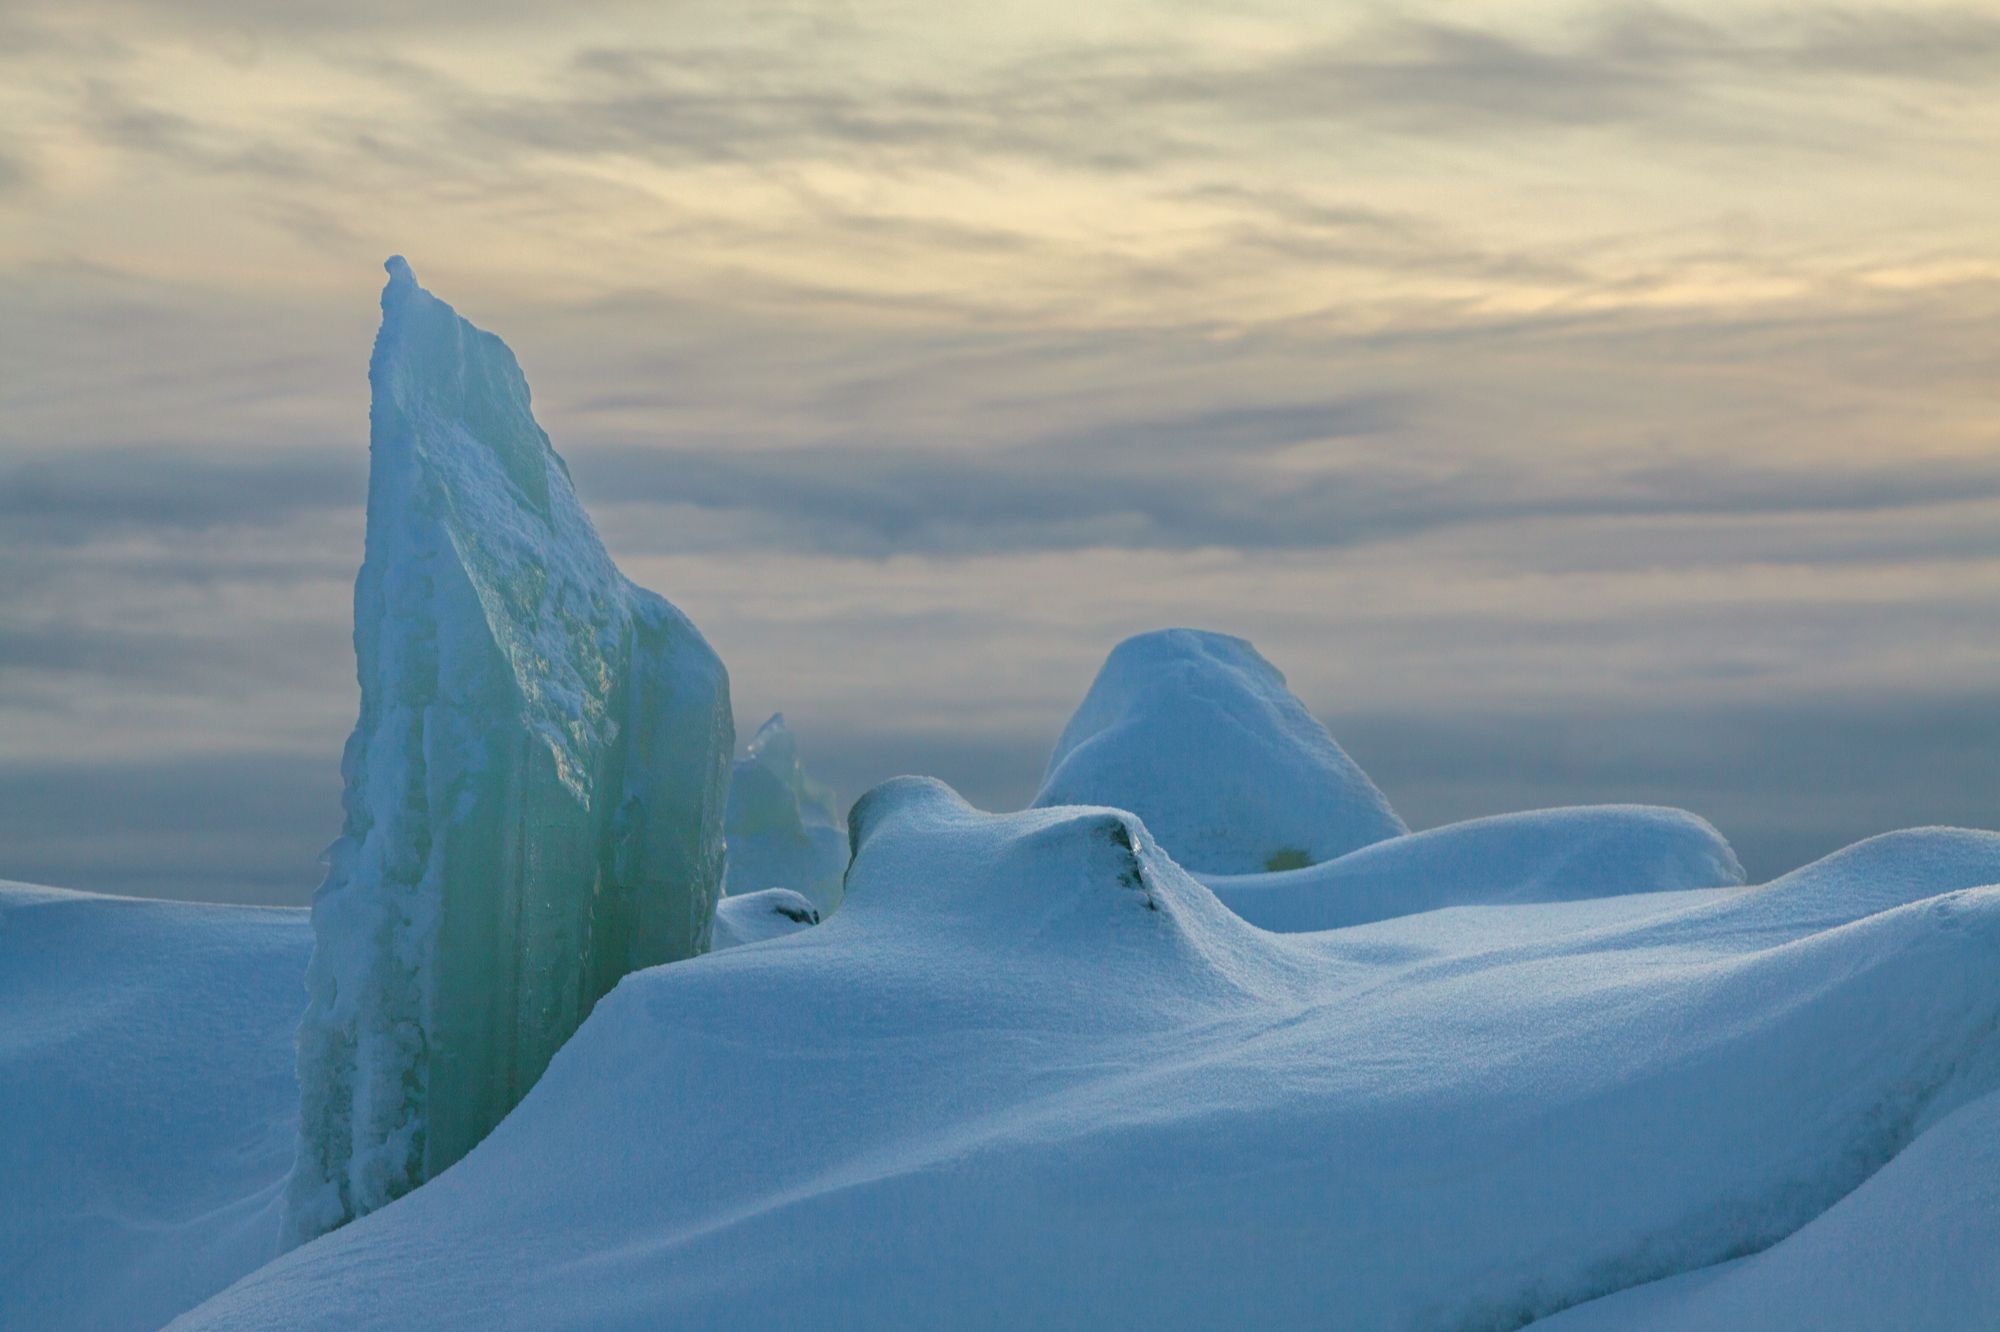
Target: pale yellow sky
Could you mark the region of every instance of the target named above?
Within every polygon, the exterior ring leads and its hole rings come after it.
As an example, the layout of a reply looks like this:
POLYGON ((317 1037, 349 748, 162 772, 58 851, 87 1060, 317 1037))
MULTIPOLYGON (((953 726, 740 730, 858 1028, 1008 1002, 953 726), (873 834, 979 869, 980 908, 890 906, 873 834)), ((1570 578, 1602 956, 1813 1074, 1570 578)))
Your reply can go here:
MULTIPOLYGON (((1263 644, 1313 706, 1378 738, 1414 822, 1542 799, 1678 799, 1738 833, 1686 735, 1751 745, 1762 708, 1827 741, 1815 781, 1863 764, 1893 730, 1910 773, 1961 772, 1939 747, 2000 731, 2000 365, 2000 6, 1667 4, 444 4, 14 1, 0 8, 0 550, 13 577, 0 596, 0 806, 15 765, 332 754, 354 708, 345 591, 357 558, 367 351, 384 256, 406 253, 424 282, 518 350, 546 424, 622 563, 690 611, 729 660, 745 729, 780 707, 844 786, 928 764, 990 802, 1015 797, 1102 654, 1120 634, 1173 621, 1241 631, 1263 644), (1628 753, 1563 742, 1475 791, 1420 757, 1415 718, 1512 719, 1531 745, 1565 715, 1629 718, 1628 753)), ((1739 841, 1795 849, 1892 819, 1878 794, 1823 791, 1807 818, 1763 775, 1740 793, 1739 841)), ((1897 787, 1944 819, 1957 786, 1897 787)))

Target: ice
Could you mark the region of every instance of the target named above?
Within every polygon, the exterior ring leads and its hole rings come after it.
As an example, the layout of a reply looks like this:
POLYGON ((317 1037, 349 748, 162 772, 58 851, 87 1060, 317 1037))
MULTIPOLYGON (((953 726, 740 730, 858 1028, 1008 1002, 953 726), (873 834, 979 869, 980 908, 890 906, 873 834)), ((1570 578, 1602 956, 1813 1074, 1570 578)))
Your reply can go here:
POLYGON ((311 1238, 402 1195, 462 1157, 515 1105, 596 1002, 625 973, 703 951, 722 877, 722 820, 733 735, 726 671, 691 623, 664 600, 625 581, 606 554, 530 408, 528 387, 509 349, 424 290, 401 258, 391 260, 370 376, 373 393, 366 553, 355 591, 355 643, 363 702, 344 760, 346 824, 312 908, 315 943, 297 1055, 302 1112, 285 1228, 292 1243, 311 1238))
MULTIPOLYGON (((2000 1076, 2000 886, 2000 835, 1931 830, 1873 840, 1764 887, 1651 892, 1580 901, 1449 907, 1321 933, 1269 934, 1232 915, 1125 811, 1058 806, 998 817, 971 810, 935 781, 899 778, 860 800, 851 815, 856 850, 841 911, 808 931, 629 976, 580 1029, 514 1114, 452 1171, 392 1206, 273 1262, 187 1316, 179 1329, 421 1327, 561 1329, 1034 1326, 1504 1328, 1679 1273, 1759 1270, 1718 1266, 1764 1250, 1773 1272, 1804 1247, 1835 1263, 1867 1242, 1938 1254, 1916 1270, 1959 1283, 1957 1311, 1991 1268, 1942 1227, 1992 1221, 1985 1152, 1949 1201, 1923 1206, 1924 1188, 1953 1189, 1966 1135, 1987 1131, 2000 1076)), ((1895 1278, 1875 1263, 1872 1310, 1893 1309, 1895 1278)), ((1819 1326, 1778 1316, 1693 1326, 1819 1326)))
POLYGON ((849 855, 847 830, 832 791, 806 775, 798 757, 796 740, 779 713, 760 726, 747 748, 747 756, 733 765, 727 810, 728 862, 726 880, 728 894, 739 895, 775 887, 789 888, 805 896, 822 916, 838 908, 849 855))
POLYGON ((1134 811, 1180 864, 1199 873, 1243 874, 1315 864, 1407 831, 1382 794, 1287 687, 1283 675, 1243 639, 1189 629, 1169 629, 1128 638, 1113 650, 1056 745, 1035 805, 1096 804, 1134 811))
POLYGON ((1567 900, 1741 885, 1744 870, 1723 836, 1707 822, 1685 811, 1641 806, 1592 806, 1557 809, 1476 819, 1381 841, 1316 866, 1277 873, 1201 877, 1226 905, 1255 925, 1281 933, 1323 930, 1452 906, 1567 900))
POLYGON ((784 936, 820 923, 821 914, 811 901, 796 891, 782 888, 769 888, 745 894, 725 896, 716 906, 712 949, 719 950, 784 936))

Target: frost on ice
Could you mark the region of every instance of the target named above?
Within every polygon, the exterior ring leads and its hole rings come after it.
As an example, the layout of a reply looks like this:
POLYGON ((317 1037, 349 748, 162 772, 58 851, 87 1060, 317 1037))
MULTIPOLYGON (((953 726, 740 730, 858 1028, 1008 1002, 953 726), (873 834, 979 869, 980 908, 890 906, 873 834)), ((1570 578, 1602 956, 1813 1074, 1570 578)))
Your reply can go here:
POLYGON ((748 746, 747 757, 734 764, 728 800, 726 825, 728 845, 727 890, 732 897, 775 887, 789 888, 806 897, 821 916, 838 907, 849 856, 847 829, 831 790, 806 775, 798 759, 796 741, 778 713, 760 727, 748 746))
POLYGON ((1212 874, 1242 874, 1302 868, 1408 831, 1378 789, 1289 690, 1282 674, 1245 639, 1191 629, 1168 629, 1128 638, 1113 650, 1055 746, 1035 806, 1104 805, 1136 813, 1172 857, 1187 869, 1212 874))
POLYGON ((600 997, 626 972, 705 951, 723 870, 722 819, 733 734, 726 670, 692 624, 666 601, 627 582, 610 560, 574 494, 566 468, 531 415, 528 387, 509 348, 424 290, 401 258, 391 260, 372 365, 371 458, 365 557, 354 594, 361 715, 343 756, 345 824, 313 906, 314 949, 298 1052, 302 1123, 287 1197, 286 1240, 297 1244, 385 1204, 461 1158, 517 1103, 600 997))

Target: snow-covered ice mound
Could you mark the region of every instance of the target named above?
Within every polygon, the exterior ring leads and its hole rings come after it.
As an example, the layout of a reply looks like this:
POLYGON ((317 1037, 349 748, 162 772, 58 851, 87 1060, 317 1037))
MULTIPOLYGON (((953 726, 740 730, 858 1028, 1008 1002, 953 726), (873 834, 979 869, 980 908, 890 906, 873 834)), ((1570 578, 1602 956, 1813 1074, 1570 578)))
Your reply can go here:
POLYGON ((1180 864, 1196 872, 1239 875, 1317 863, 1407 831, 1382 794, 1287 687, 1283 675, 1245 639, 1190 629, 1169 629, 1134 636, 1114 648, 1055 745, 1035 806, 1090 804, 1126 809, 1138 814, 1180 864))
POLYGON ((1281 932, 1324 930, 1451 906, 1574 900, 1623 894, 1742 885, 1743 869, 1722 835, 1698 816, 1670 808, 1590 805, 1476 819, 1381 841, 1321 864, 1283 872, 1239 876, 1201 875, 1203 881, 1237 914, 1265 929, 1281 932))
POLYGON ((806 775, 798 756, 796 738, 778 713, 761 725, 748 745, 746 757, 733 764, 727 807, 727 893, 741 895, 771 888, 789 888, 807 897, 821 914, 831 913, 839 904, 849 853, 847 829, 830 789, 806 775))
POLYGON ((1928 831, 1875 840, 1760 889, 1660 892, 1586 901, 1443 909, 1325 933, 1273 935, 1245 923, 1165 856, 1135 816, 1097 807, 981 815, 934 782, 899 778, 858 803, 846 906, 815 929, 629 976, 604 1000, 513 1114, 457 1166, 405 1198, 267 1266, 177 1324, 192 1328, 1189 1327, 1509 1328, 1585 1300, 1788 1242, 1913 1144, 1965 1131, 1948 1113, 2000 1088, 2000 887, 2000 835, 1928 831))
POLYGON ((57 1332, 63 1329, 153 1329, 278 1253, 279 1189, 291 1159, 298 1108, 291 1055, 311 937, 305 911, 132 900, 0 883, 0 1328, 57 1332))
POLYGON ((821 916, 814 904, 800 893, 784 888, 770 888, 724 898, 717 904, 713 925, 712 950, 720 950, 783 936, 820 923, 821 916))

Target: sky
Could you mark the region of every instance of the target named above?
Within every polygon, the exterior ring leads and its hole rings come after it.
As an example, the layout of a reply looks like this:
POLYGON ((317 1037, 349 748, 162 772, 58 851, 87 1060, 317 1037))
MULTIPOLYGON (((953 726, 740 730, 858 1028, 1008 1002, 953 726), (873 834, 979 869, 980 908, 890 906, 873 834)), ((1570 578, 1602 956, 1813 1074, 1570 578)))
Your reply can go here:
POLYGON ((0 36, 0 876, 139 895, 301 903, 339 826, 338 750, 358 707, 349 630, 366 473, 366 365, 386 255, 516 349, 547 427, 621 567, 689 612, 730 666, 740 736, 783 709, 812 768, 849 798, 898 771, 934 772, 989 809, 1020 806, 1101 658, 1125 634, 1178 623, 1250 636, 1415 826, 1558 803, 1643 801, 1689 807, 1722 827, 1758 879, 1893 826, 2000 823, 2000 8, 1970 5, 1569 4, 601 4, 4 0, 0 36))

